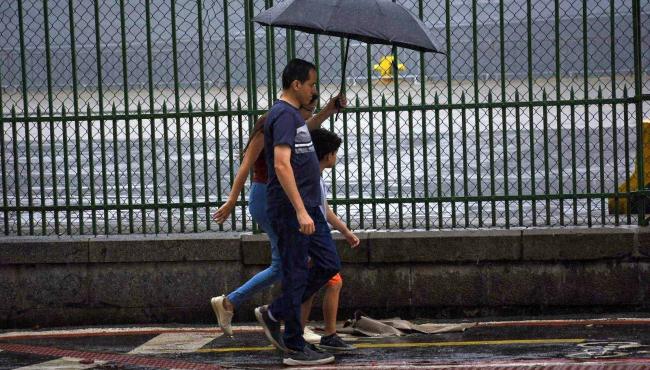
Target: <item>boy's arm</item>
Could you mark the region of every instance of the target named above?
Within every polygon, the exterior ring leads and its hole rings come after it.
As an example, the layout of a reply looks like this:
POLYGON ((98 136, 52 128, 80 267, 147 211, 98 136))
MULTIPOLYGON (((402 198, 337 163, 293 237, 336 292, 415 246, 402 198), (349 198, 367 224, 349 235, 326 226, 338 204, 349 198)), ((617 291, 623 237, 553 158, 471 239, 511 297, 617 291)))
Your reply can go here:
POLYGON ((294 173, 290 164, 291 152, 291 147, 287 145, 276 145, 274 148, 274 168, 279 181, 282 187, 293 206, 296 211, 297 217, 300 227, 300 231, 307 235, 314 233, 315 229, 314 223, 306 210, 295 181, 294 173))
POLYGON ((344 236, 352 248, 357 247, 360 243, 358 238, 347 226, 333 211, 330 206, 326 202, 326 218, 329 223, 338 231, 344 236))

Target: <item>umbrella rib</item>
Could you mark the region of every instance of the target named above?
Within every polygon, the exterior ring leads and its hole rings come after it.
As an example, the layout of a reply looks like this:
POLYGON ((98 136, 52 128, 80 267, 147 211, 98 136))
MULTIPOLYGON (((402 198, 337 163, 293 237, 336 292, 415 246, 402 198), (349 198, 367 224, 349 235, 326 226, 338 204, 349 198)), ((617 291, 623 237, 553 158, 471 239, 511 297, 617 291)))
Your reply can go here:
POLYGON ((331 22, 332 19, 337 12, 338 9, 340 9, 340 1, 342 0, 339 0, 334 6, 335 9, 332 11, 329 17, 326 22, 321 27, 321 31, 326 31, 328 27, 327 27, 331 22))

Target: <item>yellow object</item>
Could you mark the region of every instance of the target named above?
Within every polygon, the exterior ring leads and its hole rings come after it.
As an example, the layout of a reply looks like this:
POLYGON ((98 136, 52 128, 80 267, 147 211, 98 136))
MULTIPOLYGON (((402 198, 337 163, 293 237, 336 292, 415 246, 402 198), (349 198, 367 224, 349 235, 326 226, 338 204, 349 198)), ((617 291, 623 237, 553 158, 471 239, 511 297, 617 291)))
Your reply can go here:
MULTIPOLYGON (((646 184, 650 183, 650 119, 643 120, 643 150, 644 172, 644 181, 646 184)), ((608 198, 608 205, 609 213, 611 214, 615 213, 616 203, 618 204, 618 213, 620 214, 628 212, 627 205, 628 207, 628 202, 627 198, 619 197, 617 203, 614 198, 608 198)), ((627 186, 629 182, 629 190, 634 191, 638 190, 638 181, 637 166, 635 161, 634 172, 627 182, 620 184, 617 191, 622 194, 627 192, 627 186)))
MULTIPOLYGON (((394 55, 388 55, 380 59, 379 63, 374 65, 373 68, 375 70, 380 74, 381 78, 393 78, 393 67, 394 55)), ((401 71, 405 70, 405 65, 400 62, 397 66, 397 70, 401 71)))

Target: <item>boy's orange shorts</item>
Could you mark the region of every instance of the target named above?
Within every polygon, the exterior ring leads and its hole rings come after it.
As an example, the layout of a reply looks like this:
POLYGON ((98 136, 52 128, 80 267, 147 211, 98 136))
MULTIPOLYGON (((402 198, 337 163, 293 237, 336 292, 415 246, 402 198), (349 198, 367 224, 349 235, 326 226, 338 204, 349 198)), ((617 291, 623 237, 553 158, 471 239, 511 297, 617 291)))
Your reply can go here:
POLYGON ((338 273, 330 279, 326 284, 328 286, 334 286, 342 283, 342 276, 339 274, 341 273, 338 273))

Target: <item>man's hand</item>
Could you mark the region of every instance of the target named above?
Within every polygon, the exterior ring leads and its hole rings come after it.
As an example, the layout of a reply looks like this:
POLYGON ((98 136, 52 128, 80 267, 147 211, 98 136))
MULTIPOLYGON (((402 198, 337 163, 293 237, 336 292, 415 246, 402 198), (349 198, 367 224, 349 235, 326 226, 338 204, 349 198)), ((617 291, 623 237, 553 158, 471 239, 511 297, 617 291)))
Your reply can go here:
POLYGON ((300 226, 300 232, 306 235, 310 235, 314 233, 315 231, 315 226, 313 221, 309 214, 305 210, 303 211, 298 213, 297 216, 298 221, 300 226))
POLYGON ((323 109, 324 113, 330 116, 338 112, 339 110, 347 107, 347 101, 344 95, 338 95, 333 97, 326 105, 323 109), (337 101, 339 102, 338 107, 337 105, 337 101))
POLYGON ((360 241, 358 237, 353 233, 351 232, 347 232, 349 233, 345 233, 344 236, 346 240, 349 244, 351 248, 356 248, 360 245, 360 241))

